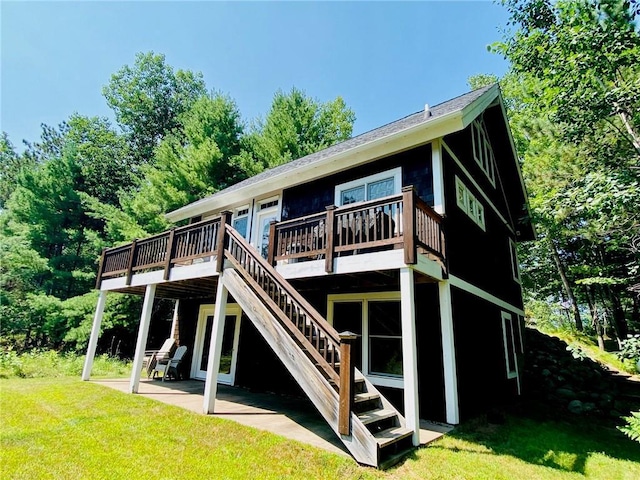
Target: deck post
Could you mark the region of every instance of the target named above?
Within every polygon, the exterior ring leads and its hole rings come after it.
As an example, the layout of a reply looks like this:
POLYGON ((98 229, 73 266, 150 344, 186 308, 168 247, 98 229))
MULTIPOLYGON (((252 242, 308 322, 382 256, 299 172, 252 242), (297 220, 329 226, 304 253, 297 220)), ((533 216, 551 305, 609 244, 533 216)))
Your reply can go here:
POLYGON ((98 340, 100 333, 100 328, 103 316, 106 300, 107 291, 100 291, 94 317, 88 346, 83 369, 82 376, 82 381, 89 381, 96 350, 98 340))
POLYGON ((132 274, 135 260, 135 256, 137 247, 137 239, 134 239, 131 244, 130 251, 129 262, 128 260, 126 279, 126 284, 128 287, 131 283, 132 274))
POLYGON ((404 262, 408 265, 412 265, 417 263, 416 236, 416 227, 415 194, 413 186, 406 186, 402 188, 403 198, 403 211, 402 215, 403 225, 404 251, 404 262))
POLYGON ((331 205, 326 207, 327 213, 326 212, 325 230, 326 242, 325 265, 325 273, 333 273, 334 240, 335 236, 335 213, 336 205, 331 205))
POLYGON ((354 363, 351 356, 352 344, 357 339, 357 335, 349 331, 339 333, 340 341, 340 374, 339 397, 339 413, 338 430, 341 435, 351 435, 351 416, 353 397, 354 363))
POLYGON ((151 284, 146 286, 145 296, 143 303, 141 318, 138 334, 134 359, 130 381, 129 393, 138 393, 139 383, 147 340, 150 322, 156 290, 156 284, 151 284))
POLYGON ((167 243, 167 247, 165 260, 164 273, 163 278, 165 281, 169 279, 171 267, 171 263, 173 255, 174 245, 175 232, 175 228, 171 228, 169 236, 167 243))
POLYGON ((216 271, 221 274, 224 264, 224 254, 226 235, 226 225, 231 223, 231 219, 232 213, 229 211, 222 211, 221 214, 221 219, 218 234, 216 249, 217 254, 216 261, 216 271))
POLYGON ((411 267, 400 268, 401 312, 402 346, 403 356, 404 406, 406 426, 413 431, 412 440, 414 446, 418 446, 420 442, 419 435, 419 409, 418 376, 416 338, 414 273, 411 267))
POLYGON ((455 355, 455 348, 450 283, 448 280, 439 282, 439 299, 441 328, 445 394, 446 421, 451 424, 459 424, 459 418, 457 378, 455 355))
POLYGON ((179 338, 179 317, 180 299, 176 299, 174 306, 174 312, 172 317, 171 334, 171 338, 173 338, 178 346, 180 345, 179 338))
POLYGON ((217 391, 217 375, 219 370, 223 335, 226 312, 228 293, 227 289, 223 283, 223 273, 218 277, 218 284, 216 294, 214 315, 207 367, 207 373, 204 391, 203 414, 210 414, 214 412, 215 399, 217 391))
POLYGON ((101 286, 102 279, 102 275, 105 267, 105 258, 107 249, 103 247, 102 252, 99 261, 99 266, 97 275, 95 288, 99 290, 101 286))
POLYGON ((269 235, 268 246, 269 244, 267 261, 270 265, 275 266, 275 260, 277 246, 275 241, 276 235, 276 228, 277 220, 271 220, 269 227, 269 235))

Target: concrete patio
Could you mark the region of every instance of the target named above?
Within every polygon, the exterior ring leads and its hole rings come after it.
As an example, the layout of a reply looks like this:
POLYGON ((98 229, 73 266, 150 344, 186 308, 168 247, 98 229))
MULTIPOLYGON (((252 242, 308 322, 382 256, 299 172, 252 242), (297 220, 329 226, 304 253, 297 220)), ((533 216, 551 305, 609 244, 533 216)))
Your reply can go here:
MULTIPOLYGON (((267 431, 339 454, 349 455, 343 444, 309 401, 303 398, 294 398, 267 393, 251 392, 242 388, 218 385, 215 408, 215 413, 211 416, 232 420, 244 425, 267 431)), ((162 382, 158 380, 141 379, 138 394, 167 404, 174 405, 201 414, 203 405, 204 382, 193 380, 162 382)), ((440 437, 452 429, 449 425, 421 421, 420 439, 422 446, 440 437)), ((93 380, 92 382, 124 392, 128 391, 129 379, 118 379, 114 380, 93 380)))

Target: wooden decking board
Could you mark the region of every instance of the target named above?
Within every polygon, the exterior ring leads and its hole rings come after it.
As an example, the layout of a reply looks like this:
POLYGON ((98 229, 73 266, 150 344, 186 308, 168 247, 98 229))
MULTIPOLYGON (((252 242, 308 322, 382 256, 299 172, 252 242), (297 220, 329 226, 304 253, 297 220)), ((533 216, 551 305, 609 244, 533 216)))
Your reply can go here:
POLYGON ((366 425, 374 422, 387 419, 396 416, 396 412, 392 410, 382 409, 377 409, 357 414, 362 423, 366 425))
POLYGON ((380 398, 380 395, 377 393, 372 393, 366 392, 364 393, 359 393, 354 396, 354 403, 358 403, 363 402, 374 400, 380 398))
POLYGON ((409 429, 405 427, 394 427, 375 433, 374 436, 379 446, 382 448, 395 442, 403 438, 410 436, 413 432, 409 429))

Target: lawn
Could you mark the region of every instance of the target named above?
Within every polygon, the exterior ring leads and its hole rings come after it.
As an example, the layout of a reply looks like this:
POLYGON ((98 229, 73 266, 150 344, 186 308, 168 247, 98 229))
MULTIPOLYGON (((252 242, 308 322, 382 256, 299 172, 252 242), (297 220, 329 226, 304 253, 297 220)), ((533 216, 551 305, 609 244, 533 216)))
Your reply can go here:
POLYGON ((203 416, 137 396, 123 394, 100 385, 69 378, 52 379, 0 379, 1 460, 2 478, 128 479, 133 478, 182 479, 197 478, 220 479, 431 479, 477 478, 482 479, 570 479, 575 478, 640 479, 640 444, 634 443, 613 428, 585 421, 581 423, 541 421, 520 416, 507 416, 504 424, 494 425, 482 420, 470 422, 442 439, 416 451, 400 465, 385 472, 359 466, 352 460, 265 432, 258 431, 223 419, 203 416))

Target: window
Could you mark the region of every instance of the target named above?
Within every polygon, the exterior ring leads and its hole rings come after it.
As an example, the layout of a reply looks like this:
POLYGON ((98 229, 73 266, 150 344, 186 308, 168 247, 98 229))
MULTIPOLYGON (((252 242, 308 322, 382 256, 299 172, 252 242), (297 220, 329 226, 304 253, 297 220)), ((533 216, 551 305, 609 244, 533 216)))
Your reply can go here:
POLYGON ((269 251, 269 243, 270 223, 273 221, 277 221, 279 217, 279 197, 272 198, 263 200, 257 205, 256 212, 253 229, 254 231, 255 246, 263 258, 267 259, 269 251))
POLYGON ((338 332, 349 331, 357 334, 358 338, 352 346, 352 356, 355 366, 360 369, 374 384, 378 385, 398 388, 403 386, 402 380, 403 370, 402 335, 400 304, 400 292, 387 292, 385 293, 357 294, 346 294, 330 295, 328 301, 328 314, 329 320, 338 332))
POLYGON ((394 169, 349 182, 336 186, 335 193, 335 201, 336 205, 341 206, 359 202, 372 200, 400 193, 401 189, 401 168, 394 169))
POLYGON ((486 231, 485 220, 485 214, 484 207, 480 201, 471 193, 466 185, 456 176, 455 180, 456 196, 456 204, 484 231, 486 231))
POLYGON ((507 378, 514 378, 518 377, 518 372, 516 352, 516 347, 512 316, 509 312, 502 312, 502 326, 505 355, 506 368, 507 372, 507 378))
POLYGON ((237 231, 246 239, 248 239, 249 210, 248 206, 246 206, 236 210, 233 221, 233 228, 237 231))
POLYGON ((512 277, 516 282, 520 283, 519 269, 516 244, 512 239, 509 239, 509 246, 511 265, 512 273, 512 277))
POLYGON ((495 187, 495 177, 494 156, 484 122, 481 120, 475 120, 472 124, 472 132, 473 154, 476 162, 487 176, 493 186, 495 187))

